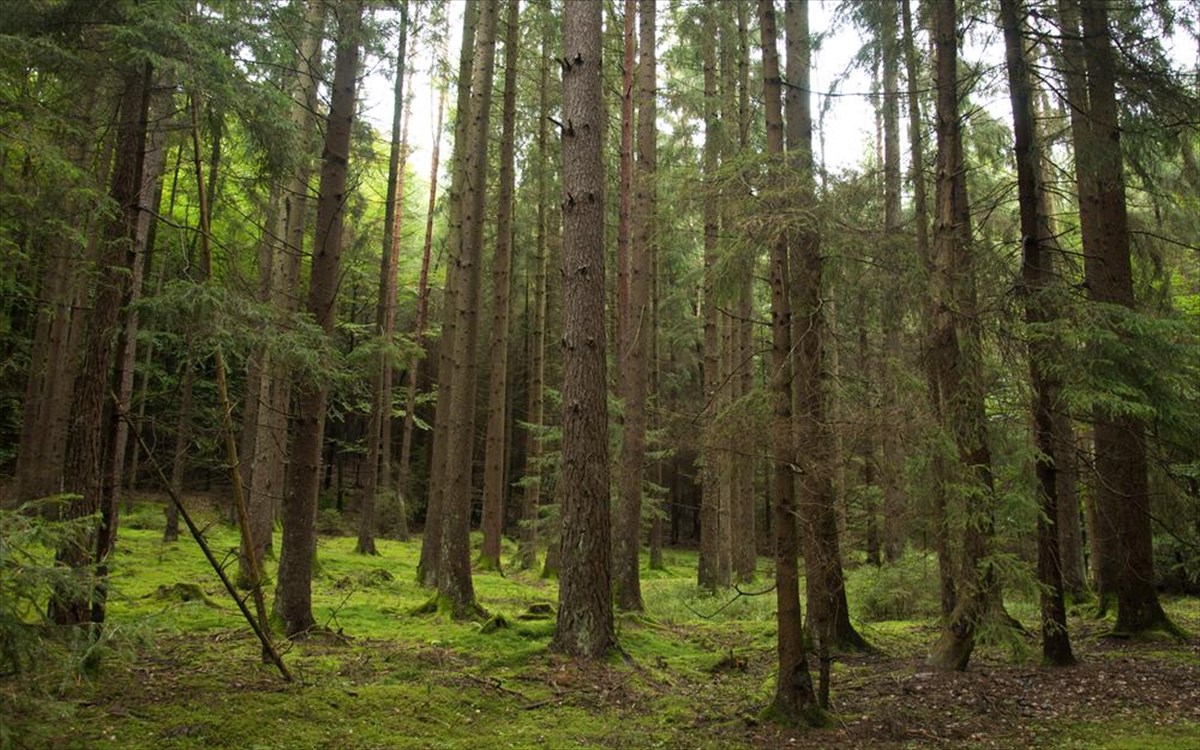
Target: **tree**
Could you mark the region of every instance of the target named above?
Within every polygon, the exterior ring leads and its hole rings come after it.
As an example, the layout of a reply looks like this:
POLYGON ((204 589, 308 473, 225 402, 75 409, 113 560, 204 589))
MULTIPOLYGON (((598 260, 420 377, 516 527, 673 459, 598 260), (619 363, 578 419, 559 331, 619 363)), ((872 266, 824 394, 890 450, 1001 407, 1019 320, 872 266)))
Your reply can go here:
POLYGON ((563 108, 563 360, 562 484, 571 489, 562 495, 561 563, 557 630, 551 647, 576 656, 599 659, 615 647, 610 559, 609 478, 605 368, 603 201, 601 54, 602 3, 597 0, 577 0, 564 7, 563 108))
POLYGON ((478 330, 485 198, 488 161, 487 154, 498 7, 496 0, 485 0, 480 4, 478 24, 475 35, 469 104, 464 113, 468 120, 465 130, 464 173, 465 192, 461 199, 461 245, 451 272, 459 276, 452 310, 455 332, 450 353, 450 372, 441 374, 451 380, 445 474, 441 478, 446 485, 442 511, 441 547, 437 576, 438 595, 456 618, 478 615, 470 569, 469 531, 475 422, 476 360, 475 350, 478 330))
POLYGON ((541 432, 545 422, 545 401, 544 397, 546 370, 547 264, 548 203, 547 173, 550 168, 548 127, 549 105, 550 13, 544 12, 542 43, 539 68, 538 125, 536 140, 536 172, 535 185, 537 206, 536 211, 535 246, 530 355, 530 384, 528 392, 528 446, 526 454, 526 481, 522 503, 519 549, 520 567, 528 571, 536 565, 539 510, 542 486, 542 469, 543 441, 541 432))
MULTIPOLYGON (((790 252, 791 331, 794 375, 791 385, 795 401, 795 452, 799 469, 797 498, 801 522, 805 529, 806 586, 810 612, 823 649, 830 646, 864 649, 868 646, 850 622, 841 561, 833 485, 832 436, 825 412, 827 401, 822 340, 823 324, 821 237, 810 224, 797 228, 790 252)), ((816 204, 815 170, 813 161, 811 101, 809 96, 811 56, 806 3, 793 2, 786 4, 788 93, 786 97, 788 163, 797 171, 800 184, 800 202, 811 210, 816 204)))
POLYGON ((631 221, 637 231, 629 247, 628 310, 624 317, 622 355, 618 373, 624 379, 625 419, 622 447, 621 500, 616 516, 613 583, 617 607, 629 611, 643 610, 640 586, 639 555, 641 536, 642 497, 646 446, 646 411, 650 330, 650 277, 655 227, 656 111, 655 5, 653 0, 642 0, 639 10, 639 39, 637 143, 638 157, 633 178, 635 211, 631 221))
MULTIPOLYGON (((951 470, 964 521, 962 558, 955 584, 956 602, 926 663, 938 669, 965 669, 974 647, 976 633, 990 605, 998 601, 994 569, 988 559, 988 542, 992 525, 992 498, 994 490, 985 414, 980 339, 963 148, 958 71, 958 3, 948 1, 934 6, 934 32, 937 109, 937 206, 930 289, 933 314, 929 352, 933 374, 933 406, 942 430, 953 440, 958 464, 951 470)), ((935 522, 946 525, 949 518, 945 515, 935 522)))
MULTIPOLYGON (((113 487, 104 485, 115 448, 114 421, 108 383, 114 366, 113 337, 118 329, 128 286, 139 215, 152 71, 150 63, 134 60, 126 64, 121 76, 116 153, 109 196, 116 208, 104 224, 97 264, 96 288, 87 322, 82 361, 74 385, 63 488, 75 497, 66 508, 66 518, 83 518, 99 512, 99 525, 93 534, 79 534, 56 551, 55 560, 80 576, 90 580, 90 565, 102 565, 114 540, 117 507, 113 487)), ((58 625, 78 625, 104 621, 104 581, 89 581, 83 586, 55 588, 49 606, 50 618, 58 625)))
POLYGON ((445 511, 447 460, 449 450, 449 427, 450 411, 454 401, 453 383, 450 374, 453 350, 458 332, 455 307, 461 281, 458 260, 462 244, 463 222, 463 192, 466 180, 468 108, 471 100, 472 60, 479 10, 479 0, 472 0, 464 7, 462 40, 457 81, 455 129, 448 211, 447 269, 443 301, 443 320, 438 348, 438 399, 436 403, 429 473, 431 479, 426 507, 426 521, 417 573, 418 580, 426 586, 435 586, 441 566, 442 533, 445 511))
POLYGON ((361 554, 377 554, 375 542, 375 518, 376 496, 382 488, 386 496, 392 479, 390 429, 393 402, 392 383, 392 350, 395 320, 396 280, 403 213, 408 118, 404 116, 406 105, 404 82, 407 73, 408 7, 407 3, 400 5, 400 28, 395 73, 391 147, 389 157, 388 179, 375 326, 375 332, 381 341, 377 370, 373 375, 371 405, 367 426, 366 478, 363 491, 358 539, 356 549, 361 554))
MULTIPOLYGON (((703 300, 703 396, 705 408, 711 414, 702 447, 700 518, 700 554, 698 570, 698 584, 710 590, 730 584, 729 576, 721 577, 721 478, 719 472, 719 446, 715 428, 721 382, 717 309, 715 294, 718 254, 719 223, 716 201, 707 201, 703 209, 703 261, 705 272, 702 292, 703 300)), ((717 66, 715 46, 717 42, 716 10, 711 2, 705 4, 699 43, 704 85, 704 144, 702 163, 704 179, 710 183, 715 180, 718 167, 722 119, 717 97, 717 66)))
MULTIPOLYGON (((791 312, 789 303, 788 238, 781 232, 770 247, 771 326, 772 330, 771 383, 772 405, 772 462, 771 489, 775 531, 776 603, 778 669, 772 712, 786 723, 819 723, 822 719, 808 666, 802 627, 797 560, 799 552, 796 524, 795 484, 791 466, 795 446, 792 428, 791 349, 791 312)), ((784 138, 775 9, 772 0, 759 0, 758 6, 761 28, 767 153, 776 172, 782 168, 784 138)))
POLYGON ((500 547, 504 518, 504 502, 507 492, 505 465, 508 427, 508 372, 510 277, 512 267, 514 168, 517 64, 519 41, 519 5, 517 0, 509 0, 506 23, 503 110, 499 171, 500 191, 498 198, 495 248, 492 267, 493 284, 491 340, 489 346, 489 361, 490 365, 487 428, 484 465, 483 538, 480 561, 482 567, 501 569, 500 547))
MULTIPOLYGON (((1086 116, 1072 116, 1081 229, 1084 251, 1084 273, 1090 301, 1100 310, 1135 307, 1120 128, 1116 103, 1116 73, 1108 12, 1104 2, 1080 0, 1078 16, 1081 22, 1082 56, 1086 70, 1086 99, 1073 101, 1072 108, 1086 106, 1086 116)), ((1113 593, 1117 601, 1117 631, 1134 633, 1170 625, 1157 598, 1155 587, 1144 421, 1137 416, 1099 403, 1092 412, 1097 482, 1096 505, 1102 571, 1099 589, 1102 610, 1113 593)), ((1073 0, 1061 0, 1060 13, 1064 22, 1064 41, 1076 51, 1073 0)), ((1128 335, 1119 330, 1112 331, 1119 339, 1128 335)))
MULTIPOLYGON (((294 75, 289 75, 286 84, 292 103, 288 113, 289 123, 295 133, 294 150, 296 155, 283 182, 275 240, 272 244, 269 278, 269 304, 278 319, 287 319, 298 311, 300 295, 300 273, 309 216, 309 197, 311 176, 316 149, 313 142, 317 123, 319 61, 322 53, 325 4, 319 0, 297 0, 297 10, 303 7, 301 35, 293 60, 294 75)), ((248 499, 252 539, 258 548, 258 559, 265 560, 272 554, 274 522, 284 496, 288 455, 288 420, 293 392, 292 373, 281 357, 273 357, 264 351, 260 367, 263 373, 258 394, 260 418, 253 423, 257 435, 249 443, 253 446, 248 499)), ((283 333, 283 325, 278 323, 277 333, 283 333)))
MULTIPOLYGON (((1049 246, 1054 240, 1044 208, 1048 205, 1039 195, 1047 190, 1041 179, 1041 147, 1034 121, 1033 88, 1021 25, 1022 11, 1019 0, 1001 0, 1000 17, 1004 34, 1010 95, 1013 113, 1014 151, 1016 156, 1023 255, 1022 273, 1026 296, 1026 322, 1032 327, 1052 322, 1047 298, 1052 279, 1049 269, 1049 246)), ((1041 616, 1043 661, 1060 667, 1074 663, 1067 631, 1057 529, 1058 505, 1055 457, 1055 415, 1060 408, 1061 384, 1047 372, 1052 341, 1031 342, 1029 354, 1035 437, 1038 450, 1036 469, 1039 487, 1038 542, 1038 575, 1041 586, 1041 616)))
MULTIPOLYGON (((327 120, 318 196, 314 249, 306 311, 329 337, 333 332, 342 243, 347 172, 356 93, 362 5, 356 0, 337 7, 337 38, 331 101, 327 120)), ((311 605, 312 568, 315 551, 315 522, 329 383, 310 378, 300 383, 297 395, 297 415, 292 454, 293 466, 283 504, 283 538, 278 577, 275 608, 289 637, 300 636, 315 626, 311 605)))

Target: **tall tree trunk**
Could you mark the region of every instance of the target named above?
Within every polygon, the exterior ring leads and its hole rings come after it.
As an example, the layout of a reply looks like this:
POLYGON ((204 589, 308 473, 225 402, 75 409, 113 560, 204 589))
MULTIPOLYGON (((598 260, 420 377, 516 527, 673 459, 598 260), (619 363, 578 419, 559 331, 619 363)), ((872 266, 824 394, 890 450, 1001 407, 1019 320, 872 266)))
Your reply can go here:
MULTIPOLYGON (((1005 40, 1006 59, 1013 116, 1014 146, 1017 168, 1020 223, 1023 240, 1023 258, 1022 273, 1026 296, 1025 321, 1032 327, 1052 322, 1054 318, 1047 297, 1052 281, 1049 264, 1049 244, 1055 240, 1049 233, 1049 217, 1040 211, 1047 203, 1038 196, 1047 189, 1041 181, 1041 147, 1036 129, 1031 76, 1022 30, 1020 0, 1000 0, 1000 18, 1005 40)), ((1074 663, 1067 629, 1057 531, 1058 506, 1055 455, 1055 413, 1060 408, 1061 384, 1050 373, 1054 344, 1030 342, 1029 353, 1035 439, 1038 451, 1036 467, 1039 489, 1039 510, 1037 528, 1043 661, 1050 665, 1062 666, 1074 663)))
POLYGON ((464 7, 462 41, 459 62, 451 182, 448 199, 448 220, 446 278, 443 300, 443 321, 438 349, 437 379, 438 384, 429 474, 429 488, 421 553, 417 571, 418 580, 425 586, 435 586, 441 567, 442 534, 446 512, 447 470, 450 413, 454 400, 452 369, 452 354, 458 334, 456 308, 461 285, 459 255, 461 251, 463 231, 463 193, 466 181, 468 112, 471 101, 472 61, 479 11, 479 0, 472 0, 464 7))
MULTIPOLYGON (((343 228, 347 170, 354 113, 362 4, 356 0, 337 7, 338 32, 331 103, 327 121, 318 197, 314 249, 306 309, 327 336, 333 333, 343 228)), ((315 550, 315 522, 328 391, 328 383, 309 380, 299 385, 297 397, 297 422, 289 480, 283 508, 283 546, 280 560, 275 608, 289 637, 300 636, 315 626, 311 604, 312 567, 315 550)))
POLYGON ((381 492, 386 498, 391 482, 390 440, 382 439, 392 419, 392 355, 396 292, 396 279, 404 205, 404 176, 406 157, 408 119, 404 116, 406 105, 404 83, 407 73, 408 7, 406 3, 400 5, 400 27, 395 72, 392 130, 383 238, 375 326, 375 333, 382 339, 376 373, 373 380, 371 409, 367 419, 366 476, 360 508, 360 519, 356 551, 361 554, 378 555, 375 542, 375 523, 377 496, 381 492))
MULTIPOLYGON (((884 355, 881 369, 884 423, 881 432, 882 459, 880 476, 883 492, 883 554, 889 564, 898 561, 903 554, 906 538, 906 501, 903 479, 905 457, 903 448, 899 383, 901 375, 901 357, 900 328, 902 320, 901 287, 893 278, 884 292, 883 324, 884 332, 884 355)), ((893 2, 882 3, 882 24, 881 31, 882 53, 885 211, 884 230, 886 239, 899 238, 902 232, 898 72, 900 48, 897 18, 898 5, 893 2)), ((898 271, 903 260, 893 239, 890 246, 885 246, 886 263, 898 271)))
POLYGON ((489 357, 489 386, 488 415, 484 462, 483 541, 480 558, 481 567, 500 570, 501 539, 504 522, 504 507, 508 489, 505 472, 508 443, 508 364, 510 285, 513 245, 514 142, 515 136, 516 80, 519 37, 519 0, 509 0, 506 21, 503 114, 499 169, 500 192, 498 198, 495 252, 492 267, 493 286, 492 323, 489 357))
POLYGON ((465 148, 465 192, 462 198, 461 248, 456 261, 456 271, 460 279, 453 310, 456 331, 450 355, 451 401, 447 427, 449 443, 447 447, 440 560, 437 575, 438 595, 455 617, 473 617, 480 611, 475 601, 470 565, 470 511, 473 486, 472 477, 476 414, 475 404, 477 372, 476 347, 479 319, 484 213, 488 163, 488 140, 499 0, 482 0, 474 43, 470 103, 468 107, 465 148))
MULTIPOLYGON (((1128 221, 1115 87, 1116 72, 1107 6, 1098 0, 1081 0, 1081 20, 1091 135, 1085 142, 1095 150, 1077 150, 1076 157, 1080 204, 1090 204, 1091 211, 1081 211, 1086 286, 1093 304, 1135 308, 1128 221)), ((1156 596, 1144 421, 1134 415, 1097 406, 1093 413, 1097 480, 1096 501, 1098 522, 1116 560, 1117 632, 1135 633, 1161 627, 1172 628, 1156 596)))
POLYGON ((970 250, 971 234, 963 155, 958 81, 957 2, 946 2, 934 6, 934 33, 936 56, 938 165, 937 216, 934 240, 931 292, 934 309, 930 355, 935 374, 934 406, 943 430, 953 438, 957 451, 958 493, 965 519, 961 568, 956 584, 957 602, 926 662, 937 669, 965 669, 974 647, 976 632, 989 607, 998 597, 994 573, 986 559, 992 523, 993 486, 984 407, 984 392, 973 266, 970 250))
MULTIPOLYGON (((542 429, 545 421, 544 406, 544 391, 546 368, 546 350, 545 346, 547 301, 547 202, 549 198, 547 188, 547 172, 550 168, 548 145, 550 30, 546 27, 542 36, 542 52, 539 65, 539 113, 538 117, 536 175, 537 210, 534 265, 533 314, 531 344, 530 384, 528 394, 527 420, 531 427, 527 437, 526 484, 524 488, 519 552, 520 566, 523 570, 533 569, 537 559, 538 524, 542 487, 542 429)), ((543 14, 544 24, 549 25, 549 12, 543 14)))
POLYGON ((655 3, 651 0, 642 0, 639 9, 639 55, 637 91, 637 158, 633 183, 636 212, 630 219, 636 232, 629 250, 629 270, 628 309, 625 319, 624 357, 618 370, 625 375, 625 386, 622 391, 626 404, 622 448, 621 497, 616 517, 613 583, 616 605, 624 611, 640 611, 644 607, 641 596, 639 562, 643 479, 645 465, 648 364, 650 332, 650 287, 651 259, 655 242, 656 178, 656 105, 655 3))
POLYGON ((563 214, 564 226, 562 266, 564 293, 562 348, 564 360, 562 450, 562 484, 571 490, 561 493, 561 569, 559 577, 559 607, 553 648, 575 656, 599 659, 616 646, 612 601, 609 490, 604 311, 604 190, 601 39, 602 3, 597 0, 578 0, 564 5, 563 104, 563 214))
POLYGON ((65 516, 74 520, 100 512, 99 527, 92 533, 80 533, 63 543, 56 551, 56 562, 69 568, 81 579, 76 587, 55 587, 49 605, 49 617, 58 625, 75 625, 103 621, 104 581, 95 579, 91 565, 102 563, 109 550, 116 521, 114 488, 104 486, 113 449, 111 427, 114 417, 109 396, 114 357, 113 342, 129 287, 131 251, 135 242, 139 213, 152 71, 149 63, 130 63, 122 76, 116 156, 109 196, 118 209, 105 223, 98 260, 96 287, 87 324, 84 353, 75 383, 64 475, 64 491, 77 496, 67 505, 65 516))
MULTIPOLYGON (((832 435, 825 412, 827 400, 822 341, 823 328, 821 237, 814 228, 796 232, 790 291, 793 298, 792 350, 795 354, 795 373, 792 385, 795 395, 796 462, 800 469, 797 501, 802 525, 806 530, 806 586, 811 618, 815 624, 821 646, 862 649, 868 646, 850 622, 841 561, 833 487, 832 435)), ((803 202, 810 210, 816 206, 815 173, 813 161, 810 86, 811 53, 807 4, 793 0, 786 5, 788 79, 792 85, 785 101, 787 108, 787 136, 790 164, 800 171, 803 184, 803 202)))
MULTIPOLYGON (((697 584, 711 591, 730 582, 720 577, 720 480, 718 462, 719 447, 716 435, 716 418, 719 413, 718 392, 720 385, 717 311, 714 294, 717 269, 718 218, 716 201, 706 200, 703 206, 703 253, 704 275, 702 293, 703 349, 703 401, 705 426, 701 451, 700 548, 697 584)), ((704 180, 711 185, 716 179, 718 164, 721 114, 717 97, 717 75, 715 47, 717 39, 716 9, 711 1, 705 3, 703 21, 699 42, 703 72, 704 120, 704 146, 702 154, 702 169, 704 180)))
MULTIPOLYGON (((755 477, 756 463, 751 455, 741 453, 735 463, 735 489, 733 531, 733 568, 739 580, 746 582, 754 579, 757 563, 757 539, 755 519, 755 477)), ((738 398, 748 397, 752 391, 755 347, 752 318, 754 297, 753 290, 756 266, 753 256, 744 264, 738 284, 736 338, 738 373, 736 377, 738 398)), ((749 146, 752 115, 749 103, 750 79, 749 4, 744 0, 738 0, 736 8, 737 37, 736 44, 737 105, 738 131, 737 146, 739 153, 745 153, 749 146)))
MULTIPOLYGON (((775 530, 776 606, 778 668, 772 712, 785 723, 820 723, 822 716, 808 668, 806 648, 803 636, 797 559, 799 552, 796 518, 795 485, 792 468, 795 447, 792 425, 791 358, 791 314, 789 302, 788 243, 786 236, 774 241, 770 249, 770 268, 772 347, 770 386, 773 406, 772 435, 772 475, 771 486, 775 530)), ((779 173, 784 169, 781 81, 777 48, 776 18, 773 0, 758 0, 761 28, 767 153, 773 158, 773 169, 779 173)))

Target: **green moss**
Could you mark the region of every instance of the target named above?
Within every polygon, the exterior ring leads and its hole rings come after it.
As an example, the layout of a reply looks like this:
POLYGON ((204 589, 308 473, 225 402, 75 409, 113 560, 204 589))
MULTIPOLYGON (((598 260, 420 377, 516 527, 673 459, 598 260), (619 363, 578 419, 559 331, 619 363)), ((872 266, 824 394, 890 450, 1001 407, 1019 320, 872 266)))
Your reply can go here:
MULTIPOLYGON (((259 646, 194 542, 161 543, 161 504, 138 506, 145 529, 123 524, 112 564, 111 641, 99 655, 101 668, 92 678, 63 680, 61 672, 0 681, 0 747, 126 748, 452 748, 497 747, 684 747, 699 750, 762 744, 756 715, 772 696, 775 659, 775 595, 741 596, 732 589, 709 595, 694 585, 695 552, 667 550, 667 571, 650 574, 642 581, 646 612, 617 618, 620 652, 600 665, 581 664, 548 651, 555 629, 556 584, 528 571, 474 573, 478 602, 497 615, 489 622, 451 618, 449 603, 415 581, 421 541, 377 540, 379 556, 356 555, 353 537, 321 538, 322 572, 313 582, 314 619, 329 630, 287 647, 284 657, 298 681, 288 686, 259 657, 259 646), (204 597, 157 598, 155 592, 185 581, 204 597)), ((1061 747, 1184 747, 1199 727, 1158 716, 1096 729, 1047 721, 1035 727, 1039 737, 1056 736, 1061 747)), ((856 623, 870 641, 901 660, 926 650, 938 635, 934 617, 856 623)), ((887 679, 884 670, 911 672, 910 663, 872 659, 834 661, 833 701, 842 685, 887 679)), ((1170 638, 1158 636, 1139 646, 1141 656, 1193 667, 1198 659, 1170 638)), ((237 531, 215 522, 206 533, 219 558, 234 560, 237 531)), ((1200 627, 1196 598, 1163 602, 1173 620, 1192 630, 1200 627)), ((852 608, 872 581, 851 574, 848 595, 852 608)), ((821 723, 823 715, 804 715, 801 724, 821 723)), ((981 647, 981 658, 995 659, 995 647, 981 647)))

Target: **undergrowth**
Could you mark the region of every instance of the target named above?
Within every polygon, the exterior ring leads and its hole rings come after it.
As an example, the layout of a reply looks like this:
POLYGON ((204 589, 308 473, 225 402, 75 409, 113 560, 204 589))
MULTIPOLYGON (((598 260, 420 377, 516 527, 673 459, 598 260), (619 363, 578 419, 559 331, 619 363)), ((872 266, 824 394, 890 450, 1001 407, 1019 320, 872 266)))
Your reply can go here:
MULTIPOLYGON (((144 502, 124 518, 112 560, 109 618, 100 640, 55 637, 41 617, 53 570, 54 526, 34 514, 5 515, 0 554, 5 585, 0 632, 15 655, 0 682, 0 748, 141 748, 653 747, 714 748, 788 744, 757 718, 774 693, 775 599, 768 561, 761 561, 757 582, 712 594, 695 586, 695 552, 667 549, 664 570, 643 570, 644 613, 619 613, 616 624, 622 653, 601 666, 576 663, 551 652, 557 584, 534 571, 476 571, 476 595, 491 619, 460 622, 443 613, 413 614, 431 595, 415 581, 421 541, 377 540, 378 556, 357 556, 353 536, 323 536, 318 543, 319 572, 313 582, 314 614, 320 629, 306 640, 279 644, 297 683, 287 684, 260 657, 258 645, 192 539, 163 543, 161 504, 144 502)), ((910 673, 937 634, 937 560, 911 550, 895 567, 855 567, 846 575, 852 621, 878 650, 877 655, 834 661, 834 692, 910 673)), ((217 557, 236 567, 237 533, 214 513, 197 513, 217 557)), ((1184 628, 1200 627, 1193 598, 1167 604, 1184 628)), ((995 664, 1032 659, 984 644, 976 658, 995 664)), ((1036 603, 1016 600, 1009 611, 1036 633, 1036 603)), ((1091 735, 1064 723, 1061 746, 1074 747, 1091 735)), ((1196 665, 1171 645, 1154 643, 1155 653, 1174 655, 1176 665, 1196 665)), ((835 714, 829 733, 856 718, 835 714)), ((515 560, 515 546, 506 541, 501 559, 515 560)))

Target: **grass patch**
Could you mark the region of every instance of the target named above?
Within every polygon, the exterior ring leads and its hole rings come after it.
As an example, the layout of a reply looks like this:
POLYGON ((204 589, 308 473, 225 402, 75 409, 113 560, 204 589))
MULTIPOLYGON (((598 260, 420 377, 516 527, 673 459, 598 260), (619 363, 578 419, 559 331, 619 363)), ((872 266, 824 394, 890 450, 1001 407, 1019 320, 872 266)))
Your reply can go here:
MULTIPOLYGON (((893 746, 923 742, 924 735, 903 733, 915 721, 935 734, 946 725, 980 723, 985 738, 990 717, 958 703, 922 708, 926 689, 987 693, 986 680, 973 687, 913 676, 938 631, 936 562, 914 553, 896 569, 857 568, 847 575, 848 595, 855 623, 880 654, 840 656, 832 663, 835 724, 825 729, 785 729, 761 722, 775 689, 775 597, 769 576, 742 588, 762 595, 704 591, 695 585, 696 554, 686 550, 667 550, 664 570, 643 570, 644 614, 618 614, 617 629, 623 654, 599 665, 577 663, 550 652, 558 585, 531 572, 476 571, 473 585, 490 620, 456 621, 446 613, 412 614, 432 593, 415 582, 421 541, 377 540, 378 556, 357 555, 353 536, 322 537, 318 546, 319 572, 313 583, 314 617, 325 630, 306 641, 280 644, 298 683, 287 685, 259 657, 259 646, 193 541, 161 542, 162 506, 145 502, 124 520, 112 566, 112 587, 106 640, 87 655, 47 639, 44 654, 56 667, 0 678, 0 750, 23 748, 475 748, 667 747, 671 748, 893 746), (87 657, 93 670, 63 666, 87 657)), ((1094 732, 1075 715, 1030 720, 1009 740, 1054 738, 1063 747, 1186 746, 1200 719, 1150 712, 1143 723, 1115 722, 1094 732)), ((1136 644, 1086 636, 1076 640, 1094 666, 1132 657, 1162 665, 1176 677, 1200 674, 1196 645, 1163 638, 1136 644)), ((199 512, 215 554, 236 565, 237 532, 212 515, 199 512)), ((1165 602, 1171 617, 1193 633, 1200 622, 1195 598, 1165 602)), ((1014 669, 996 647, 980 647, 976 660, 987 670, 1014 669)), ((1036 626, 1036 602, 1016 600, 1008 608, 1029 627, 1036 626)), ((1075 618, 1085 635, 1103 624, 1075 618)), ((1019 667, 1041 676, 1033 654, 1019 667)), ((503 561, 509 563, 515 550, 508 544, 503 561)))

